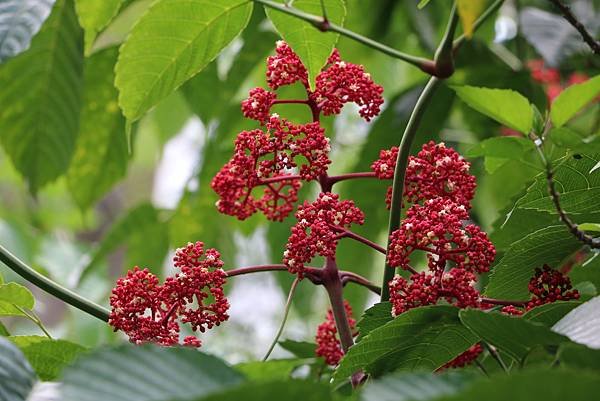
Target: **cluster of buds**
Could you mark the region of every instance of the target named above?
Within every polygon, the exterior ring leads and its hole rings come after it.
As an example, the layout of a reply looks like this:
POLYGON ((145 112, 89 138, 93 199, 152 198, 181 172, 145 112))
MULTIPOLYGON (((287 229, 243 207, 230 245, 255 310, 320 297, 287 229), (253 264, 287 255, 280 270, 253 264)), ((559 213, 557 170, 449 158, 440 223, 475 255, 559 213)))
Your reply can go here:
POLYGON ((291 234, 286 245, 283 262, 291 273, 303 276, 305 264, 309 262, 315 255, 319 255, 335 259, 335 253, 340 235, 353 224, 364 224, 364 214, 351 200, 340 201, 337 194, 327 192, 321 193, 313 203, 306 202, 299 207, 295 215, 297 222, 291 229, 291 234))
POLYGON ((373 82, 362 66, 342 61, 338 51, 334 50, 326 65, 316 78, 315 90, 311 90, 306 69, 301 60, 285 42, 279 41, 274 55, 267 58, 266 80, 270 90, 255 88, 250 90, 248 98, 242 101, 242 111, 245 117, 259 121, 263 128, 240 133, 237 139, 233 157, 225 164, 212 181, 211 186, 219 196, 216 206, 221 213, 231 215, 243 220, 260 211, 270 220, 281 221, 293 211, 298 198, 298 193, 303 181, 311 181, 325 175, 329 164, 330 143, 318 121, 320 115, 338 114, 345 103, 356 103, 359 107, 359 114, 368 121, 379 113, 383 98, 383 88, 373 82), (306 124, 294 124, 271 112, 272 107, 279 103, 297 103, 309 106, 314 120, 306 124), (300 83, 307 93, 305 99, 279 100, 276 91, 279 87, 300 83))
MULTIPOLYGON (((110 298, 111 312, 109 316, 109 324, 116 330, 120 330, 127 334, 132 343, 139 344, 150 342, 168 346, 180 344, 180 324, 190 324, 191 330, 203 332, 227 320, 229 305, 223 291, 226 276, 219 252, 214 249, 203 250, 203 242, 195 242, 177 250, 173 262, 179 272, 168 278, 161 284, 156 276, 147 270, 136 267, 124 277, 118 279, 110 298)), ((202 344, 196 336, 186 336, 181 344, 188 346, 198 347, 202 344)))
MULTIPOLYGON (((316 355, 324 358, 326 363, 332 366, 336 366, 344 355, 340 340, 338 337, 336 325, 332 310, 330 309, 327 313, 325 321, 319 325, 317 329, 316 340, 317 347, 316 350, 316 355)), ((355 332, 356 321, 352 318, 353 313, 351 307, 347 301, 344 301, 345 308, 349 326, 352 332, 355 332)))
POLYGON ((573 288, 569 277, 557 270, 552 269, 549 265, 545 265, 541 268, 536 268, 535 272, 529 283, 528 288, 532 298, 521 308, 514 306, 507 306, 502 309, 505 313, 513 315, 521 315, 526 311, 542 305, 559 301, 577 300, 580 296, 579 292, 573 288))
POLYGON ((573 72, 565 79, 562 78, 559 70, 555 68, 547 67, 541 59, 528 61, 528 66, 533 80, 543 85, 549 102, 550 103, 566 88, 572 85, 587 81, 589 78, 586 74, 578 72, 573 72))
MULTIPOLYGON (((423 145, 423 146, 416 156, 410 156, 406 170, 403 197, 408 203, 417 203, 438 197, 446 198, 457 204, 470 208, 470 202, 473 198, 476 185, 474 176, 469 174, 470 164, 459 154, 454 149, 446 147, 444 143, 435 143, 431 141, 423 145)), ((390 149, 381 151, 378 159, 371 164, 371 169, 379 179, 393 179, 399 149, 396 146, 390 149)), ((388 209, 391 205, 391 186, 387 190, 386 201, 388 209)))

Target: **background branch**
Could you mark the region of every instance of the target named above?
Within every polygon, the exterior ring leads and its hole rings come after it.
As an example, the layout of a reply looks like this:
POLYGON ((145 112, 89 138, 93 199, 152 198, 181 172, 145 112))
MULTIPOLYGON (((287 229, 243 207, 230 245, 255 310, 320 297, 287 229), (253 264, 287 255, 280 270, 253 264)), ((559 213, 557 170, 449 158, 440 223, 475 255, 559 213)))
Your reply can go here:
POLYGON ((569 6, 563 3, 559 0, 549 0, 555 7, 559 9, 563 17, 579 32, 582 37, 584 41, 590 48, 594 53, 600 55, 600 41, 595 40, 585 27, 576 17, 572 12, 569 6))

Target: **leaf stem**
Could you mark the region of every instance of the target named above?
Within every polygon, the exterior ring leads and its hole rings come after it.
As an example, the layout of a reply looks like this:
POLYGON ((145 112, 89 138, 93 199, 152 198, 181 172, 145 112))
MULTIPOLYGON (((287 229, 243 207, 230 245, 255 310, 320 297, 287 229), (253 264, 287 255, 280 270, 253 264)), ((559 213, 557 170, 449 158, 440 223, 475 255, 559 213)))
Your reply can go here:
POLYGON ((482 343, 487 350, 490 354, 496 361, 506 374, 509 372, 508 368, 497 351, 495 347, 491 345, 484 341, 482 343))
POLYGON ((418 67, 425 72, 432 74, 435 70, 433 61, 423 58, 404 53, 378 42, 335 24, 328 21, 321 16, 310 14, 289 6, 269 0, 252 0, 256 3, 262 4, 266 7, 279 11, 311 23, 320 30, 336 32, 343 36, 356 41, 381 52, 390 56, 404 61, 418 67))
POLYGON ((38 327, 49 339, 53 339, 52 337, 43 324, 40 318, 33 312, 32 310, 30 314, 26 309, 19 306, 19 305, 14 304, 12 305, 22 313, 38 327))
POLYGON ((109 315, 109 311, 105 308, 67 289, 36 271, 11 253, 0 244, 0 260, 16 273, 39 288, 76 308, 93 316, 103 321, 108 322, 109 315))
POLYGON ((286 303, 282 320, 274 339, 269 348, 263 359, 263 362, 267 360, 272 352, 278 341, 282 333, 290 311, 291 307, 291 303, 297 287, 300 282, 300 278, 296 277, 293 282, 290 289, 286 303))
MULTIPOLYGON (((399 147, 399 151, 394 174, 391 205, 388 234, 388 249, 389 247, 389 236, 400 227, 400 223, 402 212, 402 198, 404 185, 405 173, 412 144, 416 136, 419 125, 427 107, 435 92, 442 81, 435 77, 431 77, 421 93, 413 110, 405 130, 399 147)), ((381 296, 381 302, 389 300, 389 291, 388 284, 393 278, 395 270, 386 263, 383 278, 381 296)))

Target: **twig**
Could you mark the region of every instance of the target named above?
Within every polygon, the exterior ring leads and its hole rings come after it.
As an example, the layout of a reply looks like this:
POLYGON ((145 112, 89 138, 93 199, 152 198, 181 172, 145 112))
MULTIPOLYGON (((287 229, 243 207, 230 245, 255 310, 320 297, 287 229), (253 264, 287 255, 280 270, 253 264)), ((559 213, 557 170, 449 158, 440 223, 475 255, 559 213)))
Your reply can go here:
POLYGON ((274 339, 269 348, 263 359, 263 362, 267 360, 272 352, 278 341, 282 333, 286 323, 289 313, 291 307, 291 303, 297 287, 300 282, 300 278, 295 278, 291 286, 288 296, 284 311, 284 314, 280 325, 274 339))
POLYGON ((363 286, 367 288, 378 295, 381 293, 381 288, 363 277, 359 275, 352 272, 343 271, 339 274, 344 285, 349 282, 355 283, 363 286))
POLYGON ((582 37, 584 41, 590 48, 594 53, 600 55, 600 41, 595 40, 585 27, 576 17, 572 12, 569 5, 564 4, 559 0, 549 0, 555 7, 559 9, 563 16, 579 33, 582 37))

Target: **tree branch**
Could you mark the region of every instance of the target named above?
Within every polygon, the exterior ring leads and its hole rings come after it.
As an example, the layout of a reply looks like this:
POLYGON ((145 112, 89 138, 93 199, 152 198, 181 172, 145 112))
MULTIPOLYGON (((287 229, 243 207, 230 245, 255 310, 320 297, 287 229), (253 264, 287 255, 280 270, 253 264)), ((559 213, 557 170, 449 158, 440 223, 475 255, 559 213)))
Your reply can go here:
POLYGON ((576 17, 572 12, 569 5, 564 4, 559 0, 549 0, 555 7, 559 9, 563 16, 579 33, 582 37, 584 41, 590 48, 595 54, 600 55, 600 41, 595 40, 585 27, 576 17))

